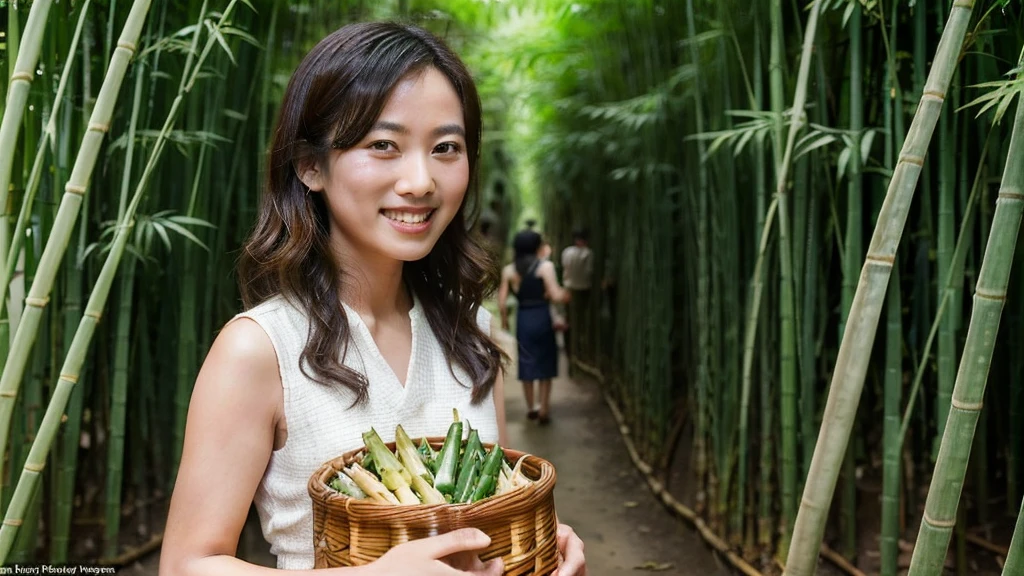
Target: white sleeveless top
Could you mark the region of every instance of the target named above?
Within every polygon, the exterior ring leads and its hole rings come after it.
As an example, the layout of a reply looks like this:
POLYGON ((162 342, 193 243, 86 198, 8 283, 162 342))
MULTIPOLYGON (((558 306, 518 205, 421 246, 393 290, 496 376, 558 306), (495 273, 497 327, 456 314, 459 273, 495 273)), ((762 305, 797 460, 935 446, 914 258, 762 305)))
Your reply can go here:
MULTIPOLYGON (((280 569, 310 569, 314 567, 314 543, 311 499, 306 488, 310 477, 323 463, 363 445, 361 434, 373 427, 387 443, 394 440, 394 428, 400 423, 413 439, 429 436, 444 436, 453 418, 453 408, 478 431, 483 442, 497 442, 498 433, 492 394, 478 405, 471 405, 471 378, 458 365, 450 369, 443 350, 429 324, 417 298, 411 311, 412 346, 405 387, 385 360, 360 316, 348 306, 344 306, 352 329, 343 364, 366 376, 369 385, 367 401, 352 408, 354 394, 340 385, 322 385, 307 378, 299 368, 299 358, 307 340, 308 322, 304 312, 279 295, 237 316, 255 320, 269 336, 276 351, 283 390, 287 433, 286 446, 274 451, 254 497, 263 532, 280 569)), ((481 329, 490 334, 491 313, 480 307, 477 320, 481 329)))

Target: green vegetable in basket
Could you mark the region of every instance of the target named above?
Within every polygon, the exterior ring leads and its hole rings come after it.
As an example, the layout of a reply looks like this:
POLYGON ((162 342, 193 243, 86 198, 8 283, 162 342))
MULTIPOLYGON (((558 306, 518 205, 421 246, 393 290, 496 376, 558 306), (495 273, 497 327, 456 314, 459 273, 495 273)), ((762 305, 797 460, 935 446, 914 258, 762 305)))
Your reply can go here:
POLYGON ((376 464, 373 459, 372 454, 366 451, 363 455, 361 462, 361 466, 367 471, 375 475, 379 478, 379 475, 376 464))
POLYGON ((438 464, 433 486, 442 494, 453 495, 456 487, 456 478, 459 456, 462 440, 462 423, 457 418, 449 427, 445 441, 437 458, 438 464))
POLYGON ((410 486, 411 476, 399 460, 387 447, 373 428, 368 432, 363 434, 364 444, 376 463, 379 475, 384 485, 393 492, 401 504, 417 504, 421 502, 412 491, 410 486))
POLYGON ((412 486, 422 502, 426 504, 442 504, 446 503, 445 497, 431 485, 429 481, 415 474, 412 478, 412 486))
POLYGON ((381 503, 399 504, 399 501, 377 477, 367 471, 357 463, 353 463, 343 471, 372 499, 381 503))
POLYGON ((478 430, 470 428, 467 441, 462 456, 459 466, 459 471, 463 470, 468 466, 472 459, 478 459, 483 460, 484 450, 480 439, 478 430))
POLYGON ((338 470, 334 479, 333 477, 329 483, 330 487, 341 493, 356 499, 366 499, 367 495, 349 476, 338 470))
POLYGON ((396 451, 401 462, 409 473, 413 476, 418 476, 429 482, 433 483, 433 476, 424 463, 420 455, 411 439, 400 424, 398 425, 395 432, 396 451))
POLYGON ((483 459, 479 455, 483 450, 479 437, 479 432, 475 429, 470 429, 469 436, 461 457, 458 467, 458 472, 455 493, 457 495, 461 494, 466 485, 473 466, 473 462, 479 462, 482 467, 483 459))
POLYGON ((496 487, 498 474, 500 473, 504 459, 504 454, 503 450, 499 445, 495 444, 491 451, 487 456, 482 468, 480 477, 469 501, 474 502, 484 499, 494 494, 496 487))
POLYGON ((468 472, 464 471, 464 476, 460 473, 460 482, 457 486, 452 499, 452 503, 465 503, 469 502, 471 497, 482 467, 480 459, 472 458, 468 472))
POLYGON ((430 444, 425 437, 421 439, 418 450, 422 456, 425 464, 431 472, 432 474, 436 474, 437 458, 437 453, 430 444))

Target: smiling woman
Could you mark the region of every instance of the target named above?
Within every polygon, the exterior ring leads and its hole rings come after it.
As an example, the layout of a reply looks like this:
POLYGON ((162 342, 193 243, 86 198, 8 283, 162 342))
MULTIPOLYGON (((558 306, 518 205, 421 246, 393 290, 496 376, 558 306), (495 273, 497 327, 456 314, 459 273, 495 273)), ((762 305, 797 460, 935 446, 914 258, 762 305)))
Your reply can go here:
MULTIPOLYGON (((495 286, 487 253, 468 231, 467 205, 474 195, 481 126, 478 95, 465 65, 438 39, 420 28, 388 23, 348 25, 325 38, 304 58, 287 87, 273 141, 259 219, 240 260, 240 287, 247 309, 223 328, 203 365, 193 391, 181 462, 173 496, 161 558, 161 574, 234 576, 265 571, 233 557, 248 508, 254 501, 279 568, 306 570, 314 566, 312 511, 306 488, 308 479, 324 461, 360 446, 365 429, 394 430, 400 422, 412 437, 439 435, 448 427, 453 407, 478 429, 481 441, 506 444, 500 347, 490 338, 491 319, 480 303, 495 286)), ((475 553, 490 542, 484 533, 471 528, 400 545, 365 567, 331 569, 326 573, 448 575, 502 573, 500 557, 484 564, 475 553)), ((564 559, 556 575, 578 576, 586 574, 582 543, 568 527, 559 527, 559 546, 564 559)))

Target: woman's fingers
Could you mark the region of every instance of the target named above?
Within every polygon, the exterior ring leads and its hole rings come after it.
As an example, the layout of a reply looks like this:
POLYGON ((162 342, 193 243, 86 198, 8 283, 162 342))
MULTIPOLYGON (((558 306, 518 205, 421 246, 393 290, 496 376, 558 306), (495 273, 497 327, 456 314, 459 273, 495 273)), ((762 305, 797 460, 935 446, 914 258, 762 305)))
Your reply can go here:
POLYGON ((405 546, 421 552, 427 557, 435 559, 441 559, 465 552, 477 551, 486 548, 490 543, 490 538, 482 531, 472 528, 464 528, 433 537, 407 542, 405 546))
POLYGON ((586 576, 586 567, 584 553, 584 545, 582 541, 569 526, 559 523, 556 535, 559 552, 562 557, 562 561, 552 576, 586 576))

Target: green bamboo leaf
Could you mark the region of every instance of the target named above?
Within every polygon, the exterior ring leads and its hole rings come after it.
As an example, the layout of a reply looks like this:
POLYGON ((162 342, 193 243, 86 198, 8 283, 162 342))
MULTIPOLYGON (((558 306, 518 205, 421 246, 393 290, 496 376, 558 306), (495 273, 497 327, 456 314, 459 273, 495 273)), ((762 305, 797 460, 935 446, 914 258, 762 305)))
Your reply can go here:
POLYGON ((190 241, 202 248, 203 250, 208 251, 207 246, 197 237, 190 231, 176 223, 172 220, 169 219, 161 221, 162 225, 176 232, 190 241))
POLYGON ((876 132, 874 129, 868 129, 863 132, 860 144, 860 153, 861 161, 863 164, 870 155, 872 145, 876 132))
POLYGON ((796 160, 813 151, 833 143, 840 139, 830 134, 822 134, 815 132, 810 132, 802 138, 800 143, 797 144, 797 151, 794 157, 796 160))
POLYGON ((241 29, 230 26, 226 26, 220 29, 221 33, 225 36, 234 36, 254 46, 259 47, 261 46, 260 42, 253 36, 241 29))
POLYGON ((214 224, 208 221, 199 218, 182 215, 172 215, 167 217, 167 219, 178 224, 201 226, 209 228, 217 228, 214 224))
POLYGON ((204 23, 210 35, 215 39, 232 63, 233 64, 237 64, 234 55, 229 46, 220 29, 214 26, 214 24, 209 20, 205 20, 204 23))
POLYGON ((171 251, 171 244, 169 236, 162 223, 158 221, 150 220, 146 225, 146 227, 151 229, 160 239, 166 250, 171 251))

